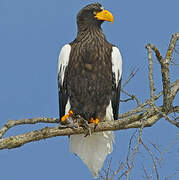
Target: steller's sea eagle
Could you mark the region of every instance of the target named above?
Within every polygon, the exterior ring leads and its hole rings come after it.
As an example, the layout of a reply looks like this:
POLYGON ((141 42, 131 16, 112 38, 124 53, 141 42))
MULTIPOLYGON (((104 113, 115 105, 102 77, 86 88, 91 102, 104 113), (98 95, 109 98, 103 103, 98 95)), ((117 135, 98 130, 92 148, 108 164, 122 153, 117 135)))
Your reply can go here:
MULTIPOLYGON (((59 55, 58 70, 58 80, 59 94, 60 114, 61 122, 65 122, 70 116, 79 115, 85 119, 87 123, 93 123, 98 124, 99 121, 112 121, 118 119, 118 115, 120 95, 121 78, 122 70, 122 60, 120 52, 118 48, 107 41, 100 25, 105 21, 113 22, 113 15, 108 11, 104 9, 102 5, 98 3, 86 5, 78 14, 77 17, 77 25, 78 29, 77 36, 74 41, 63 46, 59 55)), ((113 147, 114 135, 112 131, 102 132, 94 133, 90 136, 84 137, 84 134, 78 135, 70 135, 70 151, 80 157, 90 170, 95 178, 98 177, 98 174, 102 167, 107 155, 113 151, 113 147)))

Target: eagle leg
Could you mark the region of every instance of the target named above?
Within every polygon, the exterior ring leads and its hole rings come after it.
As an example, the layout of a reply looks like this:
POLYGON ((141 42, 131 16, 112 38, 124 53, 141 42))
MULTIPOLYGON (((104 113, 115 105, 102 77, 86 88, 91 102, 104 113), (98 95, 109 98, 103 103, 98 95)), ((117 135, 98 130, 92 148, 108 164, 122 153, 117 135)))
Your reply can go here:
POLYGON ((88 121, 90 122, 88 122, 85 120, 84 119, 85 123, 83 125, 86 130, 87 130, 87 134, 86 132, 85 137, 89 135, 90 137, 92 133, 92 132, 91 128, 90 128, 88 123, 92 123, 93 125, 94 123, 94 130, 99 122, 99 119, 98 118, 94 119, 92 116, 91 119, 88 121))
POLYGON ((96 128, 99 123, 99 119, 98 118, 94 119, 92 116, 91 119, 90 118, 89 123, 93 123, 94 125, 94 132, 96 128))
POLYGON ((73 111, 71 109, 68 114, 65 115, 61 118, 61 122, 65 122, 68 118, 69 116, 70 118, 73 114, 73 111))
POLYGON ((91 137, 91 129, 90 129, 88 121, 83 118, 79 115, 75 116, 77 117, 77 121, 79 126, 83 128, 86 132, 85 131, 85 136, 84 137, 88 136, 89 134, 91 137))
POLYGON ((78 127, 77 123, 76 125, 73 118, 73 114, 74 114, 72 110, 70 110, 68 114, 64 115, 61 119, 59 126, 59 128, 78 128, 78 127))

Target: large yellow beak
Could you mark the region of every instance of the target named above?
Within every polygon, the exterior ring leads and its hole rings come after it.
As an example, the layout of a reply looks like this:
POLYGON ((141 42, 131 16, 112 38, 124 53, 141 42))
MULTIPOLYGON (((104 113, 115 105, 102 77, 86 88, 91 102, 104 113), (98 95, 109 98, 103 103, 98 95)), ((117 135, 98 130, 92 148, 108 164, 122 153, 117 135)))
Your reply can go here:
POLYGON ((108 21, 112 22, 113 24, 113 17, 112 13, 107 10, 103 10, 99 12, 98 12, 95 17, 99 20, 108 21))

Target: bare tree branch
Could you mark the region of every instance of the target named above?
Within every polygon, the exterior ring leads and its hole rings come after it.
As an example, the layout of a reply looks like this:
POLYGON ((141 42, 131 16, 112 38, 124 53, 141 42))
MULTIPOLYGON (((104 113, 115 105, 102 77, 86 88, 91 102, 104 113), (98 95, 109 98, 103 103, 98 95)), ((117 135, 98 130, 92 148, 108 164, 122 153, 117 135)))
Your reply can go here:
POLYGON ((179 39, 179 32, 174 34, 173 34, 168 48, 165 59, 166 61, 166 63, 170 63, 171 59, 172 59, 173 51, 175 50, 176 44, 176 43, 179 39))
MULTIPOLYGON (((150 94, 150 98, 145 100, 143 103, 140 103, 138 98, 134 95, 131 95, 128 93, 130 97, 136 100, 138 106, 125 113, 119 115, 119 120, 108 122, 100 122, 94 131, 94 125, 92 124, 89 125, 92 130, 92 132, 111 131, 133 128, 150 127, 163 117, 167 119, 171 123, 179 127, 177 122, 170 119, 168 115, 172 113, 179 113, 179 105, 172 107, 172 103, 175 97, 179 90, 179 78, 172 84, 170 82, 170 75, 169 66, 176 46, 176 42, 179 38, 179 33, 177 33, 172 36, 165 58, 163 58, 161 54, 157 48, 153 45, 149 44, 146 47, 148 51, 149 69, 150 94), (163 90, 156 95, 154 95, 155 87, 154 88, 153 70, 152 51, 154 51, 159 63, 161 67, 162 80, 163 86, 163 90), (155 101, 163 96, 163 102, 162 106, 155 106, 155 101)), ((47 127, 34 131, 19 135, 3 138, 2 138, 9 129, 13 127, 26 124, 47 123, 57 123, 59 119, 55 118, 30 118, 32 119, 12 120, 8 121, 0 130, 0 149, 9 149, 18 147, 30 142, 36 141, 57 136, 65 136, 75 134, 80 134, 85 133, 85 130, 81 127, 74 129, 58 127, 47 127)), ((134 71, 131 76, 127 82, 135 75, 134 71)))
MULTIPOLYGON (((65 136, 75 134, 81 134, 86 132, 83 128, 73 129, 70 128, 60 129, 58 127, 54 127, 50 128, 49 127, 45 127, 45 128, 20 135, 10 137, 2 139, 0 139, 0 149, 9 149, 21 146, 27 143, 35 141, 39 141, 39 140, 57 136, 65 136)), ((97 127, 95 128, 95 132, 106 131, 112 130, 112 131, 124 129, 133 128, 140 128, 142 124, 140 120, 142 116, 143 117, 144 117, 146 113, 143 113, 143 115, 134 115, 130 117, 119 120, 108 122, 103 122, 99 123, 97 127)), ((149 127, 151 126, 159 120, 162 116, 157 114, 148 118, 144 123, 144 127, 149 127)), ((94 133, 94 129, 93 124, 89 125, 94 133)), ((52 119, 48 118, 50 122, 50 120, 52 119)))
POLYGON ((154 87, 153 72, 153 66, 152 53, 152 49, 150 44, 149 43, 146 47, 148 51, 148 55, 149 69, 149 75, 150 89, 150 99, 151 99, 150 103, 150 107, 153 108, 154 104, 154 94, 155 88, 154 87))
POLYGON ((44 118, 46 117, 42 118, 41 117, 37 118, 26 119, 16 120, 9 120, 0 130, 0 138, 2 138, 2 137, 7 131, 8 130, 13 127, 19 125, 29 124, 44 123, 57 123, 59 120, 56 118, 44 118))

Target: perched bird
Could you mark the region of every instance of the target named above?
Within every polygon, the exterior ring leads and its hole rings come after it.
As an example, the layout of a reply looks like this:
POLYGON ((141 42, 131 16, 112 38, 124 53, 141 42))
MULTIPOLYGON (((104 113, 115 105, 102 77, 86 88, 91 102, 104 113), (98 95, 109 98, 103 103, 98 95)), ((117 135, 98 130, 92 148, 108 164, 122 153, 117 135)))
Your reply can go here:
MULTIPOLYGON (((85 119, 87 123, 93 123, 97 124, 102 121, 110 121, 118 119, 121 80, 122 68, 122 60, 120 52, 118 48, 107 41, 103 31, 101 28, 101 24, 105 21, 113 22, 113 15, 108 11, 104 9, 102 5, 98 3, 88 5, 81 10, 80 11, 77 16, 77 25, 78 29, 77 36, 74 41, 63 46, 59 55, 58 70, 59 99, 60 109, 60 117, 62 122, 64 122, 70 117, 74 115, 79 115, 85 119)), ((97 178, 98 174, 102 167, 107 155, 113 151, 114 134, 110 131, 94 133, 90 136, 84 136, 84 134, 78 135, 71 135, 69 140, 70 142, 70 151, 80 157, 90 170, 95 178, 97 178)))

